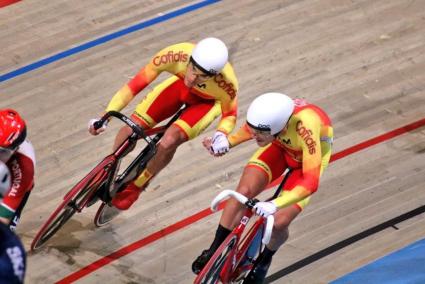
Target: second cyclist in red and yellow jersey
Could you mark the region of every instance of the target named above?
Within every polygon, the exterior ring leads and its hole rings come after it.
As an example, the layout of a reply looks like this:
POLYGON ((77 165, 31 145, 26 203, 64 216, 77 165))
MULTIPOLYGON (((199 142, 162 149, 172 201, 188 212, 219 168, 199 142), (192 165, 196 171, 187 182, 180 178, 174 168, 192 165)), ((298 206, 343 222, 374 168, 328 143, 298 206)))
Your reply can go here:
MULTIPOLYGON (((260 147, 253 155, 246 165, 236 190, 249 198, 255 198, 269 183, 278 178, 289 168, 282 190, 277 198, 267 202, 258 202, 254 208, 256 214, 266 217, 272 214, 276 217, 270 241, 254 262, 254 267, 244 280, 244 284, 263 283, 274 254, 287 239, 289 234, 288 228, 290 224, 305 207, 308 203, 311 195, 317 191, 321 175, 326 168, 330 160, 333 137, 333 129, 328 115, 320 108, 301 99, 293 99, 281 93, 265 93, 254 100, 248 108, 246 122, 238 131, 228 136, 229 142, 232 147, 250 139, 254 139, 260 147)), ((203 251, 201 255, 193 262, 192 269, 195 273, 199 273, 220 245, 237 225, 242 217, 245 207, 235 200, 229 199, 225 207, 213 241, 209 249, 203 251)), ((203 145, 211 151, 211 139, 206 138, 203 145)), ((216 157, 223 154, 213 153, 216 157)))
MULTIPOLYGON (((172 116, 185 104, 187 106, 179 119, 168 128, 160 142, 156 154, 149 162, 146 168, 136 180, 128 185, 124 190, 116 194, 112 201, 113 206, 121 210, 126 210, 137 200, 140 193, 148 184, 151 179, 156 175, 171 161, 178 146, 187 141, 196 137, 205 129, 221 114, 221 118, 213 138, 212 148, 215 153, 226 153, 229 149, 227 135, 232 131, 236 123, 238 82, 232 66, 228 61, 228 49, 222 41, 216 38, 206 38, 195 44, 186 42, 169 46, 160 51, 126 84, 115 94, 105 110, 121 111, 132 99, 164 71, 172 75, 156 86, 136 107, 131 117, 137 123, 144 129, 151 128, 160 122, 172 116)), ((125 125, 117 134, 114 145, 115 150, 131 133, 131 129, 125 125)), ((93 123, 98 119, 92 119, 89 124, 89 133, 96 135, 105 130, 106 125, 98 130, 94 130, 93 123)))

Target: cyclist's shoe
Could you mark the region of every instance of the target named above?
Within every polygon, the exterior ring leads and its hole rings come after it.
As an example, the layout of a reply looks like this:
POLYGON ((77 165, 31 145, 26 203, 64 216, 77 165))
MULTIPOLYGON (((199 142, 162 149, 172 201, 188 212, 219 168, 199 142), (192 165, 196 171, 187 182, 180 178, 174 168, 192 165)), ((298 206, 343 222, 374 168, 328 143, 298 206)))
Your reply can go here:
POLYGON ((125 189, 121 191, 116 193, 111 202, 112 205, 118 209, 122 210, 126 210, 130 208, 132 205, 138 198, 142 190, 132 183, 130 183, 125 189))
POLYGON ((266 276, 268 271, 269 265, 265 266, 261 265, 258 265, 251 270, 245 279, 243 283, 244 284, 260 284, 264 283, 265 279, 266 276))
POLYGON ((201 255, 196 258, 196 259, 192 264, 192 270, 194 274, 199 274, 210 259, 214 253, 209 250, 204 250, 201 254, 201 255))

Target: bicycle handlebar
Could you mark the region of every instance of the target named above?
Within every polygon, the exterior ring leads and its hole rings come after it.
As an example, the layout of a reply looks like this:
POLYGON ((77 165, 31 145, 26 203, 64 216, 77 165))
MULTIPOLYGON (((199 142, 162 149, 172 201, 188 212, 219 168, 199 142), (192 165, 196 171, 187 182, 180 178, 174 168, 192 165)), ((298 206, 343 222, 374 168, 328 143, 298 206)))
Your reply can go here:
POLYGON ((119 119, 125 123, 130 127, 131 127, 134 132, 140 137, 144 137, 146 136, 142 128, 131 120, 130 118, 119 112, 115 111, 110 111, 103 115, 103 116, 100 120, 96 121, 93 125, 95 130, 101 128, 104 124, 111 116, 115 117, 119 119))
POLYGON ((217 207, 220 202, 229 196, 231 196, 238 200, 239 202, 243 204, 247 203, 248 199, 248 198, 241 194, 232 190, 226 189, 221 192, 215 197, 211 203, 211 210, 213 211, 217 211, 217 207))
MULTIPOLYGON (((253 209, 258 200, 254 199, 250 199, 243 195, 237 192, 232 190, 226 189, 221 192, 215 197, 211 203, 211 210, 213 211, 217 211, 217 208, 220 202, 230 196, 234 198, 246 206, 250 209, 253 209)), ((270 214, 267 218, 264 234, 262 240, 263 244, 268 244, 270 240, 273 228, 274 222, 274 216, 270 214)))

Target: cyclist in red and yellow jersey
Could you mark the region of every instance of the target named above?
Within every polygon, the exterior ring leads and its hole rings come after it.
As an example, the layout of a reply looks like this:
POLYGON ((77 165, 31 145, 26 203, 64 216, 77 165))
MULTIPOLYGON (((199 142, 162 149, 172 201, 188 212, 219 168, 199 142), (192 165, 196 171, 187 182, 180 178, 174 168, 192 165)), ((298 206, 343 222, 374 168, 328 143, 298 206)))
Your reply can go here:
MULTIPOLYGON (((273 255, 277 250, 288 238, 288 226, 308 203, 311 195, 317 190, 320 177, 330 160, 333 137, 333 130, 330 120, 324 111, 318 107, 299 99, 293 100, 284 94, 276 93, 266 93, 256 98, 251 104, 248 110, 246 123, 235 133, 228 136, 229 144, 233 147, 243 142, 253 138, 261 148, 252 156, 244 170, 238 186, 237 191, 250 198, 254 198, 271 182, 279 177, 288 169, 290 170, 282 191, 277 198, 268 202, 258 202, 254 208, 256 214, 266 217, 272 214, 276 217, 271 240, 257 259, 253 269, 243 283, 262 283, 265 277, 273 255)), ((202 252, 192 265, 192 269, 195 273, 199 273, 216 250, 229 234, 232 229, 236 227, 243 215, 244 207, 237 200, 230 199, 227 203, 218 226, 214 240, 209 249, 202 252)), ((211 151, 211 139, 206 138, 203 145, 211 151)), ((217 156, 222 155, 211 152, 217 156)))
MULTIPOLYGON (((136 76, 121 88, 114 96, 105 110, 120 111, 141 91, 164 71, 172 75, 153 89, 137 106, 131 117, 137 123, 145 129, 151 128, 158 123, 170 117, 180 109, 185 103, 186 107, 180 118, 167 129, 159 144, 157 152, 139 177, 113 198, 112 203, 116 208, 123 210, 128 209, 137 199, 141 191, 145 188, 152 177, 156 175, 171 161, 178 146, 187 141, 194 138, 210 125, 213 120, 221 114, 221 119, 215 132, 212 147, 215 154, 228 152, 229 146, 227 136, 233 129, 236 123, 238 82, 232 66, 228 61, 228 51, 226 45, 220 40, 216 38, 206 38, 196 44, 188 43, 181 43, 169 46, 157 53, 146 66, 142 68, 136 76)), ((119 131, 114 144, 114 150, 131 134, 131 128, 126 126, 119 131)), ((106 125, 100 129, 95 130, 92 124, 98 119, 92 119, 89 124, 89 133, 96 135, 105 130, 106 125)))

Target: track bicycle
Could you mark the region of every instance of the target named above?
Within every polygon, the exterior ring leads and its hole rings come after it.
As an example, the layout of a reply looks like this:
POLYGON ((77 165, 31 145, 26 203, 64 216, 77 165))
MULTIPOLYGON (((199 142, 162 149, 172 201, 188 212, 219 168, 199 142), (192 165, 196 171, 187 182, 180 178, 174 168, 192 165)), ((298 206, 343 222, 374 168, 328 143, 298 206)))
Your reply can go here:
MULTIPOLYGON (((232 283, 243 283, 244 279, 252 269, 254 262, 264 247, 270 240, 273 228, 274 220, 274 216, 270 215, 266 219, 262 217, 258 217, 252 225, 247 227, 249 221, 253 215, 252 209, 259 200, 255 199, 250 199, 235 191, 231 190, 224 190, 216 196, 211 203, 211 210, 216 211, 220 202, 228 197, 232 197, 236 199, 247 207, 243 216, 240 221, 239 225, 235 228, 223 242, 195 279, 193 284, 210 284, 221 283, 225 284, 232 283), (249 230, 244 234, 245 229, 249 230)), ((290 169, 286 174, 284 179, 277 188, 273 196, 267 200, 275 199, 281 191, 291 171, 290 169)))
POLYGON ((120 211, 112 206, 111 202, 116 193, 122 190, 131 182, 138 177, 145 168, 150 159, 155 155, 157 148, 157 144, 162 137, 166 129, 175 121, 179 118, 185 107, 183 107, 164 125, 150 129, 144 130, 128 117, 121 113, 114 111, 109 111, 98 121, 94 125, 95 129, 99 129, 106 122, 112 117, 117 118, 129 126, 132 130, 132 134, 111 154, 107 156, 99 163, 82 179, 69 191, 65 195, 61 203, 42 226, 31 243, 31 250, 35 250, 41 247, 48 240, 76 213, 81 213, 84 208, 92 206, 100 200, 101 202, 94 219, 94 223, 98 227, 102 226, 110 222, 120 211), (121 160, 130 152, 135 148, 138 139, 143 139, 146 143, 146 145, 137 156, 121 174, 118 173, 121 160))
POLYGON ((275 216, 271 215, 266 219, 259 217, 243 237, 243 233, 249 221, 253 214, 252 209, 259 200, 253 199, 249 199, 240 193, 230 190, 224 190, 214 198, 211 205, 211 209, 215 212, 219 202, 230 196, 236 199, 247 207, 246 211, 239 224, 230 234, 220 246, 196 278, 193 284, 201 284, 226 283, 242 283, 244 278, 252 268, 255 259, 261 250, 261 243, 266 244, 269 242, 271 235, 275 216))

